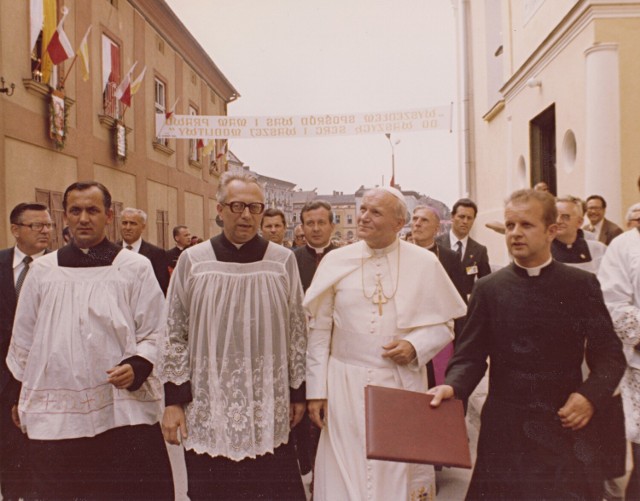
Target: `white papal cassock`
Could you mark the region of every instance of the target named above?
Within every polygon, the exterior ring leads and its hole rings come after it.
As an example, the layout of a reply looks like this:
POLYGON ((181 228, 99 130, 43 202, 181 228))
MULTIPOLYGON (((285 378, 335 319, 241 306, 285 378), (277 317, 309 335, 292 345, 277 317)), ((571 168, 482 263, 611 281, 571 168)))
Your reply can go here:
MULTIPOLYGON (((435 479, 433 467, 366 459, 364 389, 366 384, 420 391, 427 391, 425 364, 453 339, 451 319, 465 315, 466 307, 434 253, 397 239, 390 247, 372 250, 362 241, 334 251, 323 259, 307 292, 304 304, 311 317, 307 361, 307 399, 328 399, 328 414, 321 436, 316 460, 314 497, 315 501, 330 500, 376 500, 435 499, 435 479), (382 357, 384 345, 395 339, 406 339, 416 349, 417 359, 404 368, 382 357), (381 306, 372 302, 378 279, 387 302, 381 306)), ((401 431, 403 423, 399 422, 394 425, 401 431)))

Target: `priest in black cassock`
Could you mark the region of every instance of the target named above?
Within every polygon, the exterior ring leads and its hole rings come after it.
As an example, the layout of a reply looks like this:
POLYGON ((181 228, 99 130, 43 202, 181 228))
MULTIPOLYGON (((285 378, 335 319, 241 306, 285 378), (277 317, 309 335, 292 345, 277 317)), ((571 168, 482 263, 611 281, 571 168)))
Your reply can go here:
POLYGON ((594 275, 553 261, 549 249, 557 231, 557 211, 553 197, 547 193, 523 189, 512 194, 505 208, 506 243, 515 262, 477 282, 470 300, 467 320, 447 370, 445 384, 429 391, 435 395, 431 405, 437 406, 443 398, 467 398, 484 374, 490 358, 489 391, 482 413, 477 459, 467 495, 468 500, 561 499, 601 500, 604 476, 594 422, 617 387, 625 367, 625 360, 603 300, 599 284, 594 275), (583 382, 581 370, 584 355, 591 371, 583 382))

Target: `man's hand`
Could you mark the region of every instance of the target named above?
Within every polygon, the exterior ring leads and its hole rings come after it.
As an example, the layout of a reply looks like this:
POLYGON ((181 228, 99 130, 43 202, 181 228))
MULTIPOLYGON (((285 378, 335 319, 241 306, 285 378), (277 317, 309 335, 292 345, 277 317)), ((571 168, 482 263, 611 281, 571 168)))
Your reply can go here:
POLYGON ((290 403, 290 429, 294 428, 303 418, 306 406, 305 403, 290 403))
POLYGON ((307 400, 307 407, 311 421, 319 428, 322 429, 323 428, 324 420, 328 414, 328 403, 326 399, 319 399, 315 400, 307 400))
POLYGON ((18 410, 18 406, 17 404, 12 406, 11 411, 11 415, 13 423, 19 428, 21 428, 21 425, 18 410))
POLYGON ((389 358, 398 365, 406 365, 412 362, 417 356, 415 349, 409 341, 403 340, 395 340, 383 346, 383 349, 388 350, 382 356, 385 358, 389 358))
POLYGON ((594 408, 590 401, 582 395, 578 393, 571 393, 567 401, 557 414, 561 418, 562 426, 565 428, 569 428, 574 431, 581 429, 588 424, 594 413, 594 408))
POLYGON ((163 416, 162 423, 162 430, 165 441, 174 445, 179 445, 183 439, 187 438, 187 432, 186 421, 183 406, 180 404, 166 406, 163 416))
POLYGON ((453 387, 446 385, 439 385, 428 390, 427 394, 435 395, 429 404, 433 407, 438 407, 442 401, 453 398, 455 394, 453 387))
POLYGON ((106 371, 108 375, 108 382, 114 386, 119 389, 126 389, 133 384, 134 379, 135 375, 132 366, 129 364, 125 364, 116 366, 106 371))

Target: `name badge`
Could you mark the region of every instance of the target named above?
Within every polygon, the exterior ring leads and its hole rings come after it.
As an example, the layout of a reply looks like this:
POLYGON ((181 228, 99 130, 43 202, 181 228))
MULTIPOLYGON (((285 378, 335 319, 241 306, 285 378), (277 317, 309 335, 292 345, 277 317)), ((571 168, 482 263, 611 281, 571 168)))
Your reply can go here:
POLYGON ((475 265, 473 266, 466 267, 466 274, 469 275, 474 275, 478 274, 478 267, 475 265))

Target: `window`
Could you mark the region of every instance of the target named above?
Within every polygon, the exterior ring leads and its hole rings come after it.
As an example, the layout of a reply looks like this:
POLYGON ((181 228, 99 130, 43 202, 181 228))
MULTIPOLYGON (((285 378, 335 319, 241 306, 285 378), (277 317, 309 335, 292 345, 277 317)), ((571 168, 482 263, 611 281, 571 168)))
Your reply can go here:
POLYGON ((157 239, 157 244, 160 248, 164 249, 168 249, 169 245, 169 220, 168 211, 162 210, 157 210, 156 213, 157 239))
POLYGON ((335 214, 335 222, 336 224, 340 224, 340 220, 341 218, 340 214, 335 214))
MULTIPOLYGON (((58 83, 58 73, 57 66, 52 66, 49 82, 42 82, 43 70, 43 58, 46 47, 43 47, 43 30, 41 29, 44 19, 44 13, 30 12, 30 26, 32 31, 31 36, 36 38, 30 40, 30 63, 32 80, 42 83, 48 83, 52 88, 56 88, 58 83), (40 25, 40 31, 36 34, 33 27, 40 25)), ((55 20, 56 26, 58 20, 55 20)))
POLYGON ((49 209, 52 221, 54 225, 51 234, 51 240, 49 248, 54 250, 64 246, 64 241, 62 237, 62 231, 64 227, 64 220, 63 218, 64 212, 62 204, 63 193, 36 188, 36 202, 46 205, 49 209))
MULTIPOLYGON (((189 139, 189 161, 199 163, 201 159, 200 156, 201 150, 198 149, 198 140, 194 139, 189 139)), ((198 116, 198 110, 193 106, 189 104, 188 111, 189 116, 198 116)))
POLYGON ((351 225, 352 223, 353 225, 353 216, 350 214, 348 214, 347 217, 347 224, 351 225))
MULTIPOLYGON (((155 77, 154 82, 154 91, 155 113, 158 114, 166 114, 166 88, 164 82, 155 77)), ((168 146, 168 138, 159 138, 155 137, 155 142, 163 145, 168 146)), ((154 117, 154 123, 155 121, 155 115, 154 117)))
POLYGON ((122 114, 122 107, 120 102, 115 96, 115 92, 121 80, 120 63, 120 56, 121 54, 119 45, 103 33, 102 38, 102 76, 103 104, 104 114, 115 119, 120 119, 122 114))

